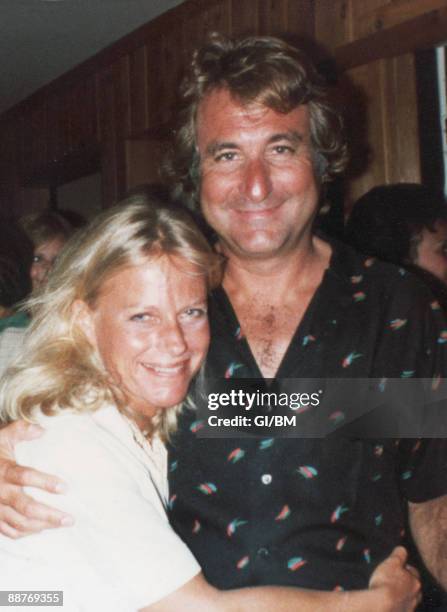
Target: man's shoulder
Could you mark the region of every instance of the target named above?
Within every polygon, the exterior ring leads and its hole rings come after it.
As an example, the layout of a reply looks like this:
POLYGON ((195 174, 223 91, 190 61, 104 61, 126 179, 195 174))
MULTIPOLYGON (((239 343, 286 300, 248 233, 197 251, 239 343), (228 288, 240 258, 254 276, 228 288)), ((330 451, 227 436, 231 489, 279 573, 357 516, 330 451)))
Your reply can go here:
POLYGON ((331 242, 333 253, 330 264, 330 271, 338 276, 351 286, 358 286, 359 290, 366 287, 371 291, 376 292, 380 295, 391 295, 399 294, 406 297, 410 295, 413 297, 418 296, 425 301, 433 299, 430 291, 425 283, 412 272, 403 267, 382 261, 378 258, 360 253, 348 245, 336 240, 331 242))

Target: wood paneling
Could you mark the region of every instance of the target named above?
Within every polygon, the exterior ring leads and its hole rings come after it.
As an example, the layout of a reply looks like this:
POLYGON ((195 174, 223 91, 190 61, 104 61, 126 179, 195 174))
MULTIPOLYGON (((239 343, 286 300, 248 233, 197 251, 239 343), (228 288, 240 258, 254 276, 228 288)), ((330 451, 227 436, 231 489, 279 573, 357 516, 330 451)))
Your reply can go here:
POLYGON ((234 36, 251 35, 258 33, 259 29, 259 14, 258 16, 259 4, 254 0, 230 0, 230 12, 231 20, 230 24, 231 32, 234 36))
POLYGON ((445 0, 315 0, 315 35, 334 55, 339 71, 344 72, 345 89, 348 93, 352 89, 357 92, 346 107, 351 140, 352 162, 346 185, 346 204, 348 209, 358 197, 375 185, 398 182, 419 182, 421 177, 420 142, 418 131, 418 104, 416 87, 415 54, 416 49, 431 47, 447 39, 447 8, 445 0))
POLYGON ((296 0, 288 0, 285 9, 285 31, 293 33, 300 37, 313 39, 315 35, 315 4, 314 0, 305 0, 301 2, 297 2, 296 0))
POLYGON ((315 35, 317 39, 331 51, 342 45, 352 40, 352 9, 351 4, 352 0, 316 0, 315 7, 315 35))
POLYGON ((427 15, 432 11, 446 9, 445 0, 315 0, 315 21, 316 25, 315 32, 317 39, 322 41, 332 51, 338 47, 405 22, 422 15, 427 15))
POLYGON ((348 210, 361 195, 376 185, 400 182, 417 182, 421 181, 419 151, 415 67, 413 53, 395 58, 381 60, 350 70, 347 76, 351 84, 360 94, 360 98, 355 100, 348 114, 348 122, 350 129, 352 164, 346 185, 346 206, 348 210))
MULTIPOLYGON (((425 19, 429 27, 443 29, 446 0, 288 0, 188 0, 119 41, 45 87, 4 115, 0 127, 3 148, 0 152, 0 190, 19 208, 24 205, 23 184, 40 172, 42 178, 50 177, 54 164, 67 166, 79 159, 83 152, 93 160, 98 146, 101 152, 104 202, 107 206, 121 196, 135 177, 128 165, 135 163, 135 153, 129 155, 128 139, 154 138, 154 134, 167 134, 176 113, 176 96, 181 76, 193 50, 202 44, 207 34, 214 30, 229 34, 291 34, 306 38, 316 37, 318 42, 335 51, 336 57, 355 57, 357 62, 362 51, 345 45, 359 43, 374 32, 388 32, 387 28, 409 25, 412 19, 425 19), (2 133, 9 128, 6 139, 2 133)), ((367 112, 374 115, 367 126, 373 158, 370 175, 356 178, 365 187, 370 181, 415 176, 416 155, 409 152, 417 149, 413 118, 401 105, 411 106, 413 93, 409 82, 408 63, 391 60, 370 68, 359 68, 351 71, 356 85, 364 87, 368 99, 367 112), (399 113, 399 121, 389 120, 389 136, 385 136, 385 113, 399 113)), ((137 175, 143 175, 144 163, 153 164, 153 146, 135 145, 142 159, 137 175)), ((408 36, 422 36, 415 31, 410 28, 408 36)), ((381 54, 381 41, 374 43, 381 54)))
POLYGON ((259 33, 262 35, 266 35, 270 33, 278 34, 287 30, 286 19, 288 0, 258 0, 259 28, 259 33))
POLYGON ((407 21, 353 42, 342 45, 334 49, 336 63, 342 69, 346 69, 382 58, 389 57, 395 57, 402 54, 419 49, 429 48, 442 43, 447 39, 447 7, 441 10, 435 10, 407 21))
POLYGON ((384 104, 382 114, 384 140, 386 183, 405 182, 419 182, 421 178, 420 169, 416 85, 415 62, 413 53, 382 61, 383 69, 382 83, 384 104))
POLYGON ((97 76, 99 129, 101 136, 101 150, 102 192, 105 206, 109 206, 116 201, 118 192, 118 178, 116 152, 116 141, 113 72, 111 68, 103 69, 97 76))
POLYGON ((148 126, 148 113, 147 104, 148 92, 147 67, 147 45, 143 45, 129 55, 129 68, 130 122, 130 133, 138 133, 144 131, 148 126))

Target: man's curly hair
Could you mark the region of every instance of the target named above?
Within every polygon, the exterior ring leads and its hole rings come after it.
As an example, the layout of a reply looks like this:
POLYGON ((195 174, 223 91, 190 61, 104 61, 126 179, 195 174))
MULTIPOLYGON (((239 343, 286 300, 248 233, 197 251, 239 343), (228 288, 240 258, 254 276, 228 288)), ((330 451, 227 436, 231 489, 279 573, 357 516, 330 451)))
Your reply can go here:
POLYGON ((309 109, 312 153, 316 175, 322 183, 330 180, 345 169, 348 157, 342 119, 328 99, 326 88, 310 60, 298 49, 277 38, 269 37, 252 37, 235 40, 213 33, 206 44, 194 53, 193 60, 181 87, 182 106, 179 116, 179 126, 170 156, 165 167, 168 177, 176 183, 175 196, 186 202, 195 210, 199 208, 200 159, 196 143, 196 127, 197 111, 202 98, 212 91, 226 88, 234 98, 244 104, 258 103, 281 113, 288 113, 300 105, 307 105, 309 109))

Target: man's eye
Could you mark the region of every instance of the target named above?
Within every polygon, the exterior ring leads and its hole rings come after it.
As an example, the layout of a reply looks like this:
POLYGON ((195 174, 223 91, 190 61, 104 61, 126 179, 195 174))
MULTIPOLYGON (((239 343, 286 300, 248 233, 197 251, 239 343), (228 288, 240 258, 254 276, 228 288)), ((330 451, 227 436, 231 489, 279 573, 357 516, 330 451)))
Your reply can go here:
POLYGON ((235 160, 237 153, 233 151, 227 151, 229 152, 224 152, 219 154, 215 156, 214 160, 218 162, 221 161, 231 161, 235 160))
POLYGON ((295 152, 295 150, 293 147, 286 145, 276 145, 273 149, 273 151, 277 154, 291 154, 295 152))
POLYGON ((34 255, 32 261, 32 263, 37 264, 37 263, 41 263, 43 260, 43 258, 39 255, 34 255))

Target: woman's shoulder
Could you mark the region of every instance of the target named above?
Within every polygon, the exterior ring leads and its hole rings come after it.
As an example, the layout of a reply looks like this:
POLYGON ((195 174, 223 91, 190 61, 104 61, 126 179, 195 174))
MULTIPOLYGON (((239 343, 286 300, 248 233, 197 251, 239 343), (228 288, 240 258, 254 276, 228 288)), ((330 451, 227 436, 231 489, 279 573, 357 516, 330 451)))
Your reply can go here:
MULTIPOLYGON (((102 406, 94 412, 79 413, 69 409, 62 409, 58 414, 47 416, 41 413, 33 413, 33 420, 43 428, 42 436, 33 440, 19 443, 16 448, 16 455, 19 463, 32 466, 44 471, 56 465, 73 467, 73 465, 89 462, 97 467, 103 464, 108 464, 114 457, 106 440, 111 437, 110 429, 121 416, 114 406, 102 406), (110 421, 111 427, 106 426, 110 421)), ((118 436, 115 431, 112 437, 118 436)))

